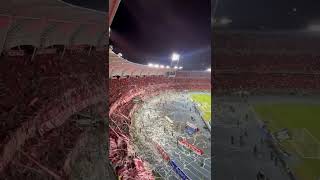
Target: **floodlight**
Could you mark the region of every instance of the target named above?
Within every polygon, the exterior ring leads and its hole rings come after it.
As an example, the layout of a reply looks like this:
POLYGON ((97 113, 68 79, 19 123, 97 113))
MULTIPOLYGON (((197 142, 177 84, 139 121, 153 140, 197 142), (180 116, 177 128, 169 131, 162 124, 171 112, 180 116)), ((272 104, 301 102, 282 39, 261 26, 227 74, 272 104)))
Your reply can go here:
POLYGON ((151 63, 148 64, 149 67, 153 67, 154 65, 151 63))
POLYGON ((209 68, 205 71, 211 72, 211 68, 209 68))
POLYGON ((123 56, 122 53, 118 53, 118 56, 121 57, 123 56))
POLYGON ((183 69, 184 68, 180 66, 179 69, 183 69))
POLYGON ((178 69, 178 67, 176 66, 174 66, 174 69, 178 69))
POLYGON ((167 65, 166 68, 169 69, 171 67, 167 65))
POLYGON ((164 65, 160 65, 160 68, 164 68, 164 65))
POLYGON ((173 53, 171 57, 171 60, 174 61, 179 61, 180 57, 180 55, 176 53, 173 53))
POLYGON ((155 68, 159 68, 159 64, 155 64, 154 66, 155 68))

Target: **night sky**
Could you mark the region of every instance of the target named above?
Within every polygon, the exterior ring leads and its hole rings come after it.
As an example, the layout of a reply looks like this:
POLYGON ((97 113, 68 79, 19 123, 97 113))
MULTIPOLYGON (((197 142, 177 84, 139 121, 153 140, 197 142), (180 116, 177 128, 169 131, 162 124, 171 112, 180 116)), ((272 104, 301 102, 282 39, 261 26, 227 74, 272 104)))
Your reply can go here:
MULTIPOLYGON (((162 64, 166 65, 170 63, 170 56, 172 52, 178 52, 182 57, 181 62, 184 69, 191 69, 198 70, 205 69, 210 66, 211 62, 210 57, 211 45, 211 4, 210 0, 154 0, 150 1, 142 0, 122 0, 111 28, 112 30, 110 43, 114 46, 115 52, 121 52, 125 58, 131 61, 146 64, 150 62, 162 64)), ((307 30, 312 25, 318 25, 320 30, 320 0, 218 0, 218 5, 216 9, 215 17, 220 24, 215 24, 214 29, 225 30, 251 30, 266 31, 289 30, 307 30), (223 19, 227 19, 227 25, 220 25, 223 19)), ((64 0, 67 2, 89 8, 106 11, 108 5, 108 1, 96 0, 64 0)), ((212 8, 215 4, 215 0, 212 0, 212 8)))
POLYGON ((218 4, 216 13, 216 17, 219 18, 225 17, 232 20, 232 21, 229 25, 224 28, 228 29, 262 30, 264 31, 277 30, 305 30, 311 24, 320 23, 320 0, 218 0, 218 4))
POLYGON ((68 3, 76 5, 82 7, 84 7, 97 10, 105 12, 107 12, 108 6, 108 0, 62 0, 68 3))
POLYGON ((151 63, 156 63, 166 65, 170 65, 170 57, 173 52, 178 52, 181 56, 181 64, 185 69, 194 70, 204 70, 211 66, 211 60, 210 56, 211 50, 210 46, 211 42, 211 13, 210 0, 154 0, 150 1, 142 0, 123 0, 120 5, 111 27, 111 43, 114 47, 115 52, 121 52, 125 58, 131 61, 144 64, 151 63))

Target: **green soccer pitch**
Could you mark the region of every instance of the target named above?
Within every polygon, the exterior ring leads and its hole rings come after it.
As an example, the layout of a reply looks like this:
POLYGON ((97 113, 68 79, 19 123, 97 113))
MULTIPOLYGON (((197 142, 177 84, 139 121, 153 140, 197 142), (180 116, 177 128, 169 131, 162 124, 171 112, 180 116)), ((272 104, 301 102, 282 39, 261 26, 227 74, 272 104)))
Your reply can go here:
POLYGON ((190 94, 191 99, 195 102, 201 106, 198 106, 199 110, 202 112, 202 116, 205 121, 210 122, 211 122, 211 94, 203 93, 194 93, 190 94))
MULTIPOLYGON (((292 131, 295 129, 300 129, 305 128, 315 139, 320 140, 320 105, 314 104, 299 104, 293 103, 291 104, 258 104, 254 105, 254 109, 257 114, 261 120, 267 121, 269 129, 273 132, 282 128, 287 128, 292 131)), ((298 179, 303 180, 317 180, 320 176, 320 159, 314 158, 306 158, 301 156, 293 144, 291 140, 287 140, 281 143, 286 150, 291 153, 299 157, 299 161, 291 165, 294 172, 298 179)), ((308 148, 308 146, 299 146, 304 148, 308 148)))

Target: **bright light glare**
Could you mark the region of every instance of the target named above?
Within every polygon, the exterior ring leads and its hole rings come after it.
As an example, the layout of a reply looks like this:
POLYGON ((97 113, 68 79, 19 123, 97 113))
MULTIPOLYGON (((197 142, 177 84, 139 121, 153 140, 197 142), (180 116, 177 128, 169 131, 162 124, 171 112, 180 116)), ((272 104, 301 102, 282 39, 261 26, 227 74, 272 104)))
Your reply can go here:
POLYGON ((179 69, 183 69, 184 68, 180 66, 179 69))
POLYGON ((155 64, 154 66, 155 68, 159 68, 159 64, 155 64))
POLYGON ((310 25, 308 28, 309 31, 318 31, 319 33, 320 29, 320 25, 317 25, 313 24, 315 25, 310 25))
POLYGON ((174 69, 178 69, 178 67, 176 66, 174 66, 174 69))
POLYGON ((171 67, 167 65, 166 68, 169 69, 171 67))
POLYGON ((118 53, 118 56, 121 57, 123 56, 122 53, 118 53))
POLYGON ((211 72, 211 68, 209 68, 205 71, 211 72))
POLYGON ((148 64, 149 67, 153 67, 154 65, 151 63, 148 64))
POLYGON ((160 68, 164 68, 164 65, 160 65, 160 68))
POLYGON ((176 53, 173 53, 171 59, 173 61, 179 61, 180 57, 180 55, 176 53))

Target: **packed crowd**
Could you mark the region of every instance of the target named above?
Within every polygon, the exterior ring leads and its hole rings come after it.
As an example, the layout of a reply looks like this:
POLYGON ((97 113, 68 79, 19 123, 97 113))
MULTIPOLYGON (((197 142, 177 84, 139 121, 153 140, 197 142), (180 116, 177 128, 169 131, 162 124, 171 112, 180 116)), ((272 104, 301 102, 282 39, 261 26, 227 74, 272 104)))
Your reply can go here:
POLYGON ((216 69, 228 70, 237 71, 242 71, 265 72, 309 72, 307 73, 314 72, 320 72, 320 55, 304 54, 292 54, 294 55, 286 54, 277 54, 269 53, 271 54, 261 53, 254 53, 239 51, 234 53, 229 51, 227 52, 217 53, 215 57, 216 59, 221 60, 223 59, 223 61, 217 61, 216 65, 216 69))
POLYGON ((94 52, 90 55, 81 53, 74 53, 66 51, 62 59, 60 55, 54 54, 35 55, 32 59, 31 55, 19 56, 10 56, 2 55, 0 63, 0 94, 1 98, 0 107, 0 116, 3 120, 0 124, 0 173, 4 170, 11 161, 17 150, 24 146, 28 139, 38 135, 42 136, 56 128, 61 126, 72 114, 88 106, 93 105, 90 103, 97 103, 106 99, 105 75, 106 71, 105 67, 101 67, 99 62, 105 62, 104 55, 99 57, 99 53, 94 52))
POLYGON ((288 33, 280 32, 274 33, 250 32, 240 32, 226 33, 218 32, 216 35, 216 46, 220 48, 215 49, 215 87, 217 91, 232 91, 245 90, 259 92, 267 92, 271 90, 290 91, 319 91, 320 87, 319 75, 320 73, 320 53, 316 50, 319 45, 319 37, 306 34, 288 33))
POLYGON ((285 74, 279 73, 219 73, 215 79, 215 87, 217 91, 228 91, 232 90, 236 91, 240 90, 244 90, 256 92, 264 92, 282 90, 287 92, 298 91, 305 91, 310 92, 319 91, 320 87, 320 74, 305 74, 289 73, 285 74))
POLYGON ((215 47, 223 48, 228 49, 242 49, 240 48, 249 49, 253 49, 261 51, 262 50, 266 51, 267 50, 277 52, 289 51, 292 52, 310 52, 318 53, 319 41, 319 36, 311 33, 293 32, 284 31, 282 32, 263 32, 235 31, 231 32, 227 31, 215 31, 214 34, 215 43, 215 47))
POLYGON ((118 100, 122 95, 129 92, 130 94, 139 90, 144 90, 147 86, 151 91, 151 87, 156 90, 163 89, 176 89, 180 90, 187 89, 197 89, 201 90, 210 89, 211 85, 211 78, 196 78, 192 79, 184 78, 170 78, 162 76, 149 76, 147 77, 132 77, 116 78, 109 80, 109 105, 114 104, 114 102, 118 100))
POLYGON ((152 173, 147 169, 142 160, 135 156, 131 146, 129 130, 130 117, 137 106, 132 103, 132 98, 138 96, 144 99, 156 94, 163 90, 186 90, 190 89, 203 90, 210 90, 210 76, 197 73, 185 74, 178 74, 177 78, 170 78, 162 76, 120 77, 109 80, 109 90, 106 89, 106 68, 108 64, 102 52, 91 51, 90 55, 86 52, 66 50, 63 54, 60 50, 57 54, 37 54, 33 57, 29 53, 22 56, 9 56, 5 54, 1 55, 0 93, 2 100, 0 106, 1 112, 0 116, 6 120, 0 123, 0 150, 1 154, 0 172, 9 167, 7 177, 15 176, 15 166, 11 166, 12 162, 28 161, 28 157, 15 159, 14 155, 20 148, 33 155, 29 157, 35 158, 35 162, 39 162, 49 169, 48 173, 52 176, 62 176, 67 175, 64 163, 68 157, 65 146, 71 147, 76 145, 69 142, 76 142, 74 135, 79 135, 78 129, 69 124, 67 120, 72 115, 93 104, 97 104, 106 100, 106 90, 109 94, 110 120, 110 143, 111 147, 110 156, 118 174, 129 177, 152 177, 152 173), (36 152, 49 148, 50 143, 56 149, 51 149, 44 154, 36 152), (50 157, 62 155, 59 162, 54 162, 50 157), (69 132, 61 132, 57 127, 63 127, 69 126, 60 130, 69 132), (64 144, 55 143, 59 138, 64 144), (55 136, 59 133, 64 133, 63 137, 55 136), (32 138, 40 135, 40 140, 32 138), (106 66, 100 66, 102 61, 106 66))
MULTIPOLYGON (((8 179, 41 179, 50 177, 54 177, 67 178, 70 173, 69 167, 72 159, 72 155, 75 151, 74 147, 75 147, 79 140, 79 134, 82 134, 84 130, 77 127, 73 121, 69 121, 60 128, 56 129, 49 133, 45 136, 39 137, 34 137, 27 141, 20 151, 23 152, 21 156, 15 156, 2 175, 2 177, 6 177, 8 179), (41 174, 35 173, 31 170, 27 170, 22 166, 26 166, 34 169, 38 169, 38 166, 36 162, 41 163, 41 166, 47 168, 47 173, 52 174, 48 176, 41 174), (50 142, 50 146, 48 146, 48 142, 50 142)), ((42 171, 46 172, 44 169, 40 168, 42 171)))
POLYGON ((139 105, 133 103, 133 98, 138 97, 145 99, 157 95, 162 91, 171 90, 177 91, 190 90, 198 90, 203 91, 211 89, 211 84, 210 75, 205 78, 201 76, 197 78, 189 79, 184 76, 174 78, 170 78, 161 76, 150 77, 136 77, 114 78, 109 81, 109 100, 110 136, 110 152, 109 157, 112 161, 118 175, 123 178, 144 179, 152 179, 154 178, 150 170, 147 166, 143 165, 140 168, 134 164, 137 160, 142 161, 136 155, 133 149, 131 136, 129 131, 131 122, 131 115, 139 105))

